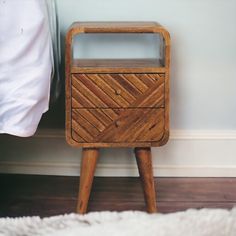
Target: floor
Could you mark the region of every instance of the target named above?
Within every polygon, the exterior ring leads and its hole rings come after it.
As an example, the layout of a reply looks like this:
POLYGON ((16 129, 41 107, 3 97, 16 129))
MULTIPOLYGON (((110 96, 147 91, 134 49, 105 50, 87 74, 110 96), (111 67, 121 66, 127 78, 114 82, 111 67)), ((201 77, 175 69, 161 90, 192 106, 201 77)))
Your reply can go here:
MULTIPOLYGON (((10 175, 0 174, 0 217, 13 216, 25 216, 40 215, 41 217, 74 212, 76 205, 79 177, 47 176, 25 175, 10 175)), ((173 212, 183 210, 190 208, 201 208, 205 207, 214 208, 232 208, 236 203, 236 178, 155 178, 155 182, 157 193, 157 202, 159 212, 164 213, 173 212)), ((138 178, 96 177, 94 183, 89 206, 89 211, 114 210, 120 211, 127 210, 145 210, 145 206, 141 186, 138 178)))

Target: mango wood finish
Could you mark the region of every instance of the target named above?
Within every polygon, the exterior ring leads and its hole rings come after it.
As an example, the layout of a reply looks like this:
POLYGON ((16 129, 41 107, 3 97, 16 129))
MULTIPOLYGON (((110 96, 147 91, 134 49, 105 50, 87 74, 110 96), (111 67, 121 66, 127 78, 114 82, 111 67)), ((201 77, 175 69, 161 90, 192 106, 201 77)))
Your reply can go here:
POLYGON ((164 107, 164 74, 128 74, 124 73, 116 74, 91 74, 72 74, 72 108, 153 108, 164 107))
POLYGON ((135 71, 137 73, 165 73, 167 68, 164 65, 163 61, 159 59, 74 59, 72 62, 71 69, 71 73, 75 74, 78 73, 131 73, 135 71))
POLYGON ((122 22, 118 21, 120 22, 77 22, 73 23, 69 29, 69 31, 73 31, 73 34, 86 33, 155 33, 162 32, 168 34, 163 26, 156 22, 122 22))
MULTIPOLYGON (((69 28, 66 39, 66 133, 66 137, 69 144, 76 147, 114 147, 159 146, 163 145, 168 141, 169 131, 169 75, 170 53, 170 40, 169 33, 160 24, 153 22, 76 22, 69 28), (147 140, 143 142, 134 139, 131 143, 122 142, 118 143, 111 140, 99 142, 99 140, 92 142, 81 142, 73 138, 77 135, 72 125, 72 118, 73 108, 115 108, 124 107, 141 108, 145 105, 148 109, 154 106, 145 101, 152 98, 152 102, 160 100, 164 109, 164 127, 160 127, 163 134, 161 139, 158 139, 160 131, 157 134, 157 138, 151 142, 147 140), (146 59, 121 59, 103 60, 95 59, 91 60, 73 59, 72 52, 73 37, 81 33, 156 33, 161 34, 164 40, 164 60, 146 59), (152 85, 149 77, 162 77, 161 79, 152 85), (130 106, 136 100, 138 101, 130 106)), ((109 112, 108 118, 115 115, 114 112, 109 112)), ((111 117, 114 126, 116 122, 115 117, 111 117)), ((99 129, 96 125, 94 129, 99 129)), ((89 133, 93 133, 93 128, 89 133)), ((155 108, 161 105, 159 103, 155 108)), ((143 119, 143 123, 147 122, 143 119)))
POLYGON ((82 157, 80 175, 79 195, 78 199, 77 208, 77 212, 82 214, 86 213, 89 199, 95 170, 98 157, 98 149, 94 148, 84 148, 82 152, 82 157))
POLYGON ((149 148, 135 148, 135 152, 136 160, 138 165, 139 173, 141 178, 144 194, 146 204, 147 208, 147 212, 151 213, 155 213, 157 211, 156 200, 155 188, 153 176, 152 162, 151 149, 149 148))
MULTIPOLYGON (((68 143, 75 147, 84 147, 83 155, 82 168, 90 172, 86 178, 82 177, 80 184, 81 186, 80 191, 86 191, 79 194, 78 212, 83 213, 86 211, 95 165, 91 160, 97 159, 97 152, 91 151, 101 147, 139 147, 135 152, 141 178, 144 184, 144 191, 148 212, 154 212, 156 207, 153 201, 155 198, 155 192, 152 178, 151 155, 150 147, 163 145, 168 141, 169 133, 169 77, 170 55, 170 37, 168 32, 160 24, 153 22, 75 22, 69 29, 66 38, 66 138, 68 143), (74 59, 72 53, 73 37, 82 33, 147 33, 160 34, 163 39, 163 58, 157 59, 74 59), (90 170, 87 165, 91 165, 90 170)), ((85 171, 81 169, 82 176, 85 171)))
POLYGON ((132 144, 134 142, 152 142, 160 140, 163 136, 164 118, 164 109, 153 109, 147 108, 149 109, 77 109, 72 111, 72 136, 74 140, 80 143, 105 142, 121 143, 124 142, 132 144), (110 113, 113 114, 115 118, 114 121, 112 119, 108 120, 102 120, 103 115, 110 113), (97 129, 92 125, 96 124, 99 129, 97 129), (91 117, 94 113, 98 117, 91 117), (86 119, 85 117, 89 117, 86 119), (143 122, 145 119, 145 123, 143 122))

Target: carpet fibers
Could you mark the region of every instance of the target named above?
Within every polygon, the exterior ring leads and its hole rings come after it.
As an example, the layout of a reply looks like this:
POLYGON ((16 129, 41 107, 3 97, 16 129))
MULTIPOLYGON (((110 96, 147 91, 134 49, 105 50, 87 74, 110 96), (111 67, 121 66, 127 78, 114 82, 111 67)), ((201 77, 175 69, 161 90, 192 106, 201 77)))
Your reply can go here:
POLYGON ((116 236, 181 236, 236 236, 236 208, 231 210, 215 209, 204 209, 198 210, 190 209, 184 212, 180 212, 168 214, 149 214, 142 212, 133 211, 121 212, 96 212, 83 215, 72 214, 56 216, 42 219, 38 217, 8 218, 0 218, 0 236, 29 236, 33 235, 42 236, 116 236))

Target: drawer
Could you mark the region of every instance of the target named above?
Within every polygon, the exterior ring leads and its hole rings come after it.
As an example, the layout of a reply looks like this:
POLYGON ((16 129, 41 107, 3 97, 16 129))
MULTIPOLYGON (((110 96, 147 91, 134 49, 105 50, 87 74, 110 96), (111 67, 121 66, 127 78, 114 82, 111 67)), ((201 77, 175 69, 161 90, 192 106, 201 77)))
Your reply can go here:
POLYGON ((72 109, 71 120, 71 136, 74 141, 80 143, 124 143, 157 142, 162 139, 165 131, 165 117, 163 108, 147 108, 143 109, 137 108, 129 108, 127 109, 72 109))
POLYGON ((165 75, 156 73, 154 74, 73 74, 71 79, 72 83, 71 89, 72 99, 72 108, 142 108, 155 107, 157 108, 164 107, 164 103, 165 89, 164 87, 165 83, 165 75))

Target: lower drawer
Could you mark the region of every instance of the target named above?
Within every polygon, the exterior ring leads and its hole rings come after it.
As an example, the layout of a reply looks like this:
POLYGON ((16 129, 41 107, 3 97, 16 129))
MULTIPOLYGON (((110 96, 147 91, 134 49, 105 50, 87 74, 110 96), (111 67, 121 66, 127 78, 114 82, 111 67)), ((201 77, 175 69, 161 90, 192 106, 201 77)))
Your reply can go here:
POLYGON ((71 136, 74 141, 80 143, 129 143, 152 142, 158 142, 163 137, 165 128, 165 117, 163 108, 148 108, 142 109, 138 108, 120 109, 103 109, 72 109, 71 126, 71 136))

